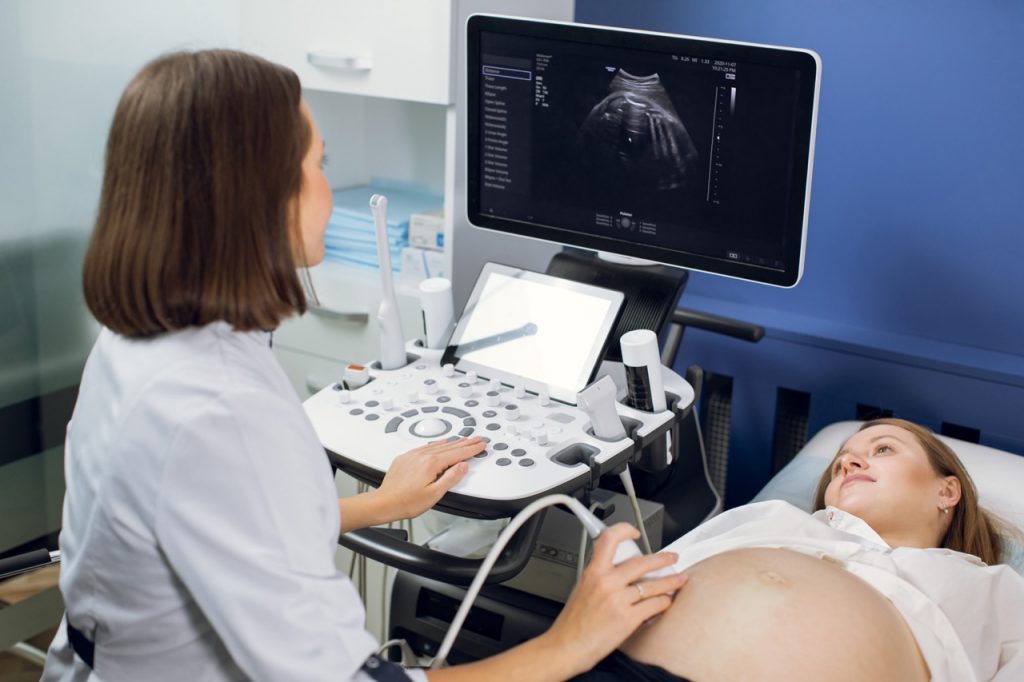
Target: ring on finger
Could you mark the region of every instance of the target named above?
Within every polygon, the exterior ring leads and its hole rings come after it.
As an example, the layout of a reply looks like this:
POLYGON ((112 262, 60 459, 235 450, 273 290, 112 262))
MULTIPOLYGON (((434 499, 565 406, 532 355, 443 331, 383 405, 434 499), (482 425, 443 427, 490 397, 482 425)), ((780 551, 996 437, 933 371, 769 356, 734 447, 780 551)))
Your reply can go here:
POLYGON ((646 597, 645 592, 642 585, 638 582, 633 584, 633 585, 637 590, 639 597, 638 602, 643 601, 646 597))

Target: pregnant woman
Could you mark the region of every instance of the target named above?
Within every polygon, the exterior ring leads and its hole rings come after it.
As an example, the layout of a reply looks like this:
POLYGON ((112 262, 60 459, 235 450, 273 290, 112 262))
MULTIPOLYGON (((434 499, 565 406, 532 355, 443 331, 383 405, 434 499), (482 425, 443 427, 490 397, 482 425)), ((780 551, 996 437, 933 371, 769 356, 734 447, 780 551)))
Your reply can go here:
POLYGON ((1001 561, 1002 539, 998 523, 980 507, 974 485, 956 455, 928 430, 903 420, 887 419, 865 423, 841 448, 819 482, 813 516, 781 501, 763 502, 729 510, 670 545, 690 578, 666 614, 638 632, 584 679, 692 680, 696 682, 723 680, 867 680, 1004 681, 1024 679, 1024 579, 1001 561))

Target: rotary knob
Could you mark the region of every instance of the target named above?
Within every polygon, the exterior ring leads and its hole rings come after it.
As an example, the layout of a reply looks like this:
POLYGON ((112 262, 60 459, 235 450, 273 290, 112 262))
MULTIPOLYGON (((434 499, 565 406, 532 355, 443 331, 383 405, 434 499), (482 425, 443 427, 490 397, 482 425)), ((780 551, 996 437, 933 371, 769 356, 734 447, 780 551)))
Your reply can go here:
POLYGON ((338 391, 338 402, 341 404, 346 404, 350 402, 351 396, 351 392, 345 389, 338 391))
POLYGON ((454 365, 451 363, 444 364, 442 369, 443 371, 443 376, 449 378, 454 376, 455 372, 454 365))
POLYGON ((429 379, 424 382, 424 392, 429 395, 435 395, 438 391, 438 387, 435 380, 429 379))
POLYGON ((489 380, 488 386, 488 390, 497 392, 501 390, 501 382, 497 378, 493 378, 489 380))
POLYGON ((545 428, 542 426, 537 426, 531 429, 531 436, 535 439, 537 443, 543 445, 547 443, 547 434, 545 428))
POLYGON ((478 373, 474 370, 469 370, 466 374, 466 378, 469 383, 473 384, 477 383, 478 379, 478 373))
POLYGON ((498 406, 500 403, 500 394, 496 391, 488 391, 485 397, 485 401, 488 406, 498 406))
POLYGON ((469 398, 472 394, 472 384, 463 382, 458 385, 457 390, 458 395, 463 398, 469 398))
POLYGON ((518 406, 510 403, 511 404, 506 405, 504 413, 505 417, 510 421, 514 421, 520 418, 520 411, 518 406))
POLYGON ((550 391, 547 386, 543 386, 540 390, 538 395, 539 399, 539 404, 542 406, 547 406, 551 404, 550 391))
POLYGON ((527 391, 525 385, 521 383, 517 383, 514 388, 514 393, 515 397, 520 399, 526 397, 527 391))
POLYGON ((394 405, 392 398, 383 398, 381 401, 381 407, 385 410, 389 410, 393 409, 394 405))

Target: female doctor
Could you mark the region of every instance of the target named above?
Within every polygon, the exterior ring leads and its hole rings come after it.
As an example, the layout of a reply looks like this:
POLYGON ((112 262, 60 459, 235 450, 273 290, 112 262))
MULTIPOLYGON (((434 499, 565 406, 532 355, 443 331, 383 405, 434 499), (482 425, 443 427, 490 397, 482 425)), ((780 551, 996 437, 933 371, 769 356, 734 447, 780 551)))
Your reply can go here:
MULTIPOLYGON (((116 109, 108 140, 99 212, 84 266, 84 295, 90 310, 103 327, 85 367, 66 441, 61 580, 67 613, 49 652, 43 680, 375 680, 427 679, 428 673, 403 671, 374 657, 376 642, 363 628, 364 610, 350 581, 333 565, 338 533, 417 515, 433 506, 467 471, 465 460, 484 449, 479 438, 425 445, 397 458, 378 490, 337 501, 329 464, 301 405, 271 350, 271 332, 286 317, 304 312, 307 303, 296 269, 321 262, 332 194, 322 172, 325 148, 292 72, 251 55, 227 50, 171 54, 149 63, 128 85, 116 109)), ((602 535, 580 585, 548 632, 492 659, 429 673, 429 680, 565 679, 592 666, 647 620, 664 610, 685 579, 681 575, 633 586, 640 575, 673 562, 672 555, 651 555, 612 566, 615 545, 637 532, 622 524, 602 535)))

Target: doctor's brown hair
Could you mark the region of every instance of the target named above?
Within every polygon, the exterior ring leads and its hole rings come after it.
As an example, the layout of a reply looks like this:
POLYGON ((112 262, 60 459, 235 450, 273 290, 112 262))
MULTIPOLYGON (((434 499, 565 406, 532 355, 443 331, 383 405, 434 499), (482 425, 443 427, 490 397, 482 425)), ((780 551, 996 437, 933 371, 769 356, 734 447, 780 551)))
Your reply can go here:
POLYGON ((292 232, 298 230, 297 198, 302 180, 301 164, 311 142, 311 129, 300 109, 301 83, 292 71, 252 55, 226 50, 168 54, 147 64, 128 85, 116 108, 107 142, 104 176, 97 219, 84 262, 83 283, 86 304, 100 323, 123 336, 143 337, 223 320, 242 331, 274 329, 286 316, 306 311, 306 297, 298 275, 292 232))
MULTIPOLYGON (((923 449, 937 477, 955 476, 960 481, 961 495, 959 502, 952 507, 950 524, 940 546, 946 548, 974 555, 989 565, 1000 563, 1003 553, 1002 524, 990 513, 979 506, 976 487, 957 455, 928 429, 912 422, 894 418, 884 418, 865 422, 858 431, 879 425, 891 425, 902 429, 913 435, 923 449)), ((825 508, 825 491, 831 479, 832 463, 821 475, 816 492, 814 506, 815 511, 825 508)))

